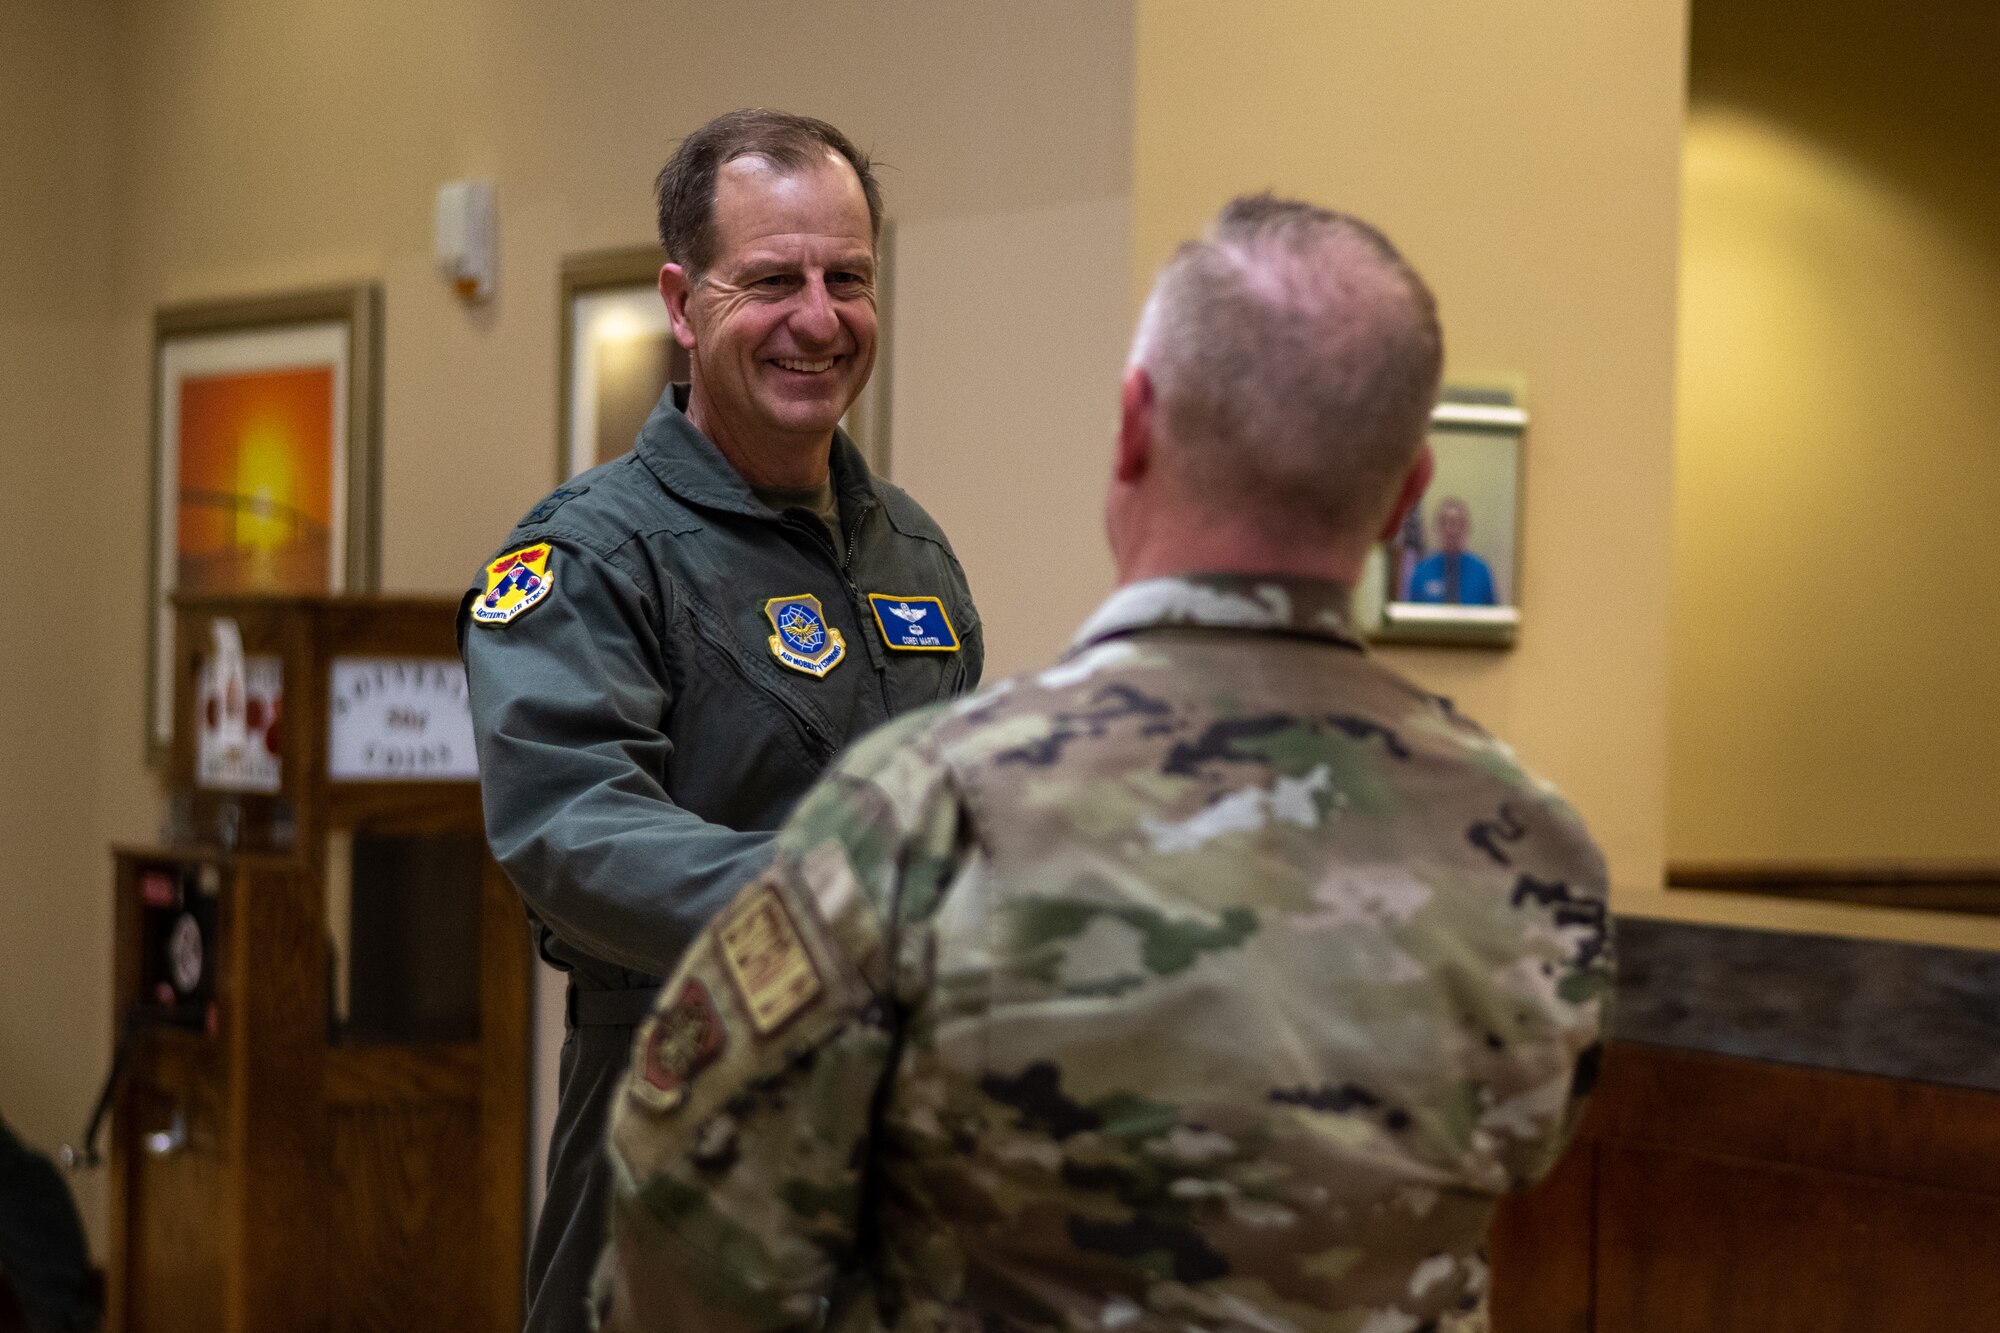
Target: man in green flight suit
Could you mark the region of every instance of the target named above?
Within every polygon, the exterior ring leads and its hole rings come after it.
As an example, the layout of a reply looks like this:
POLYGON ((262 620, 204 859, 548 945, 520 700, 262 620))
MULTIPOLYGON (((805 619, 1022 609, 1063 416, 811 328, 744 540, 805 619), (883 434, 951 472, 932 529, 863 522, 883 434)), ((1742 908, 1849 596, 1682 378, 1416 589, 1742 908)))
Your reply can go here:
POLYGON ((608 1136, 615 1210, 595 1300, 615 1330, 1072 1330, 1401 1333, 1482 1325, 1486 1281, 1480 1246, 1497 1199, 1552 1167, 1592 1081, 1610 981, 1603 861, 1574 813, 1492 736, 1372 658, 1350 624, 1349 597, 1373 542, 1394 531, 1429 479, 1425 429, 1440 377, 1441 339, 1430 292, 1384 237, 1352 217, 1262 195, 1228 205, 1207 239, 1183 246, 1154 286, 1127 372, 1106 518, 1121 586, 1084 626, 1063 663, 885 727, 847 753, 780 830, 776 859, 695 941, 638 1038, 608 1136))
POLYGON ((878 723, 976 685, 984 647, 963 572, 938 526, 903 491, 874 476, 836 424, 867 381, 876 351, 875 275, 881 199, 866 157, 831 124, 753 109, 719 117, 684 140, 658 178, 663 298, 693 373, 661 398, 631 452, 561 486, 527 513, 462 603, 458 634, 468 676, 489 842, 528 906, 543 957, 568 973, 567 1026, 544 1203, 528 1260, 528 1329, 543 1333, 581 1328, 608 1202, 603 1122, 633 1037, 659 983, 710 915, 771 860, 772 831, 844 744, 878 723))

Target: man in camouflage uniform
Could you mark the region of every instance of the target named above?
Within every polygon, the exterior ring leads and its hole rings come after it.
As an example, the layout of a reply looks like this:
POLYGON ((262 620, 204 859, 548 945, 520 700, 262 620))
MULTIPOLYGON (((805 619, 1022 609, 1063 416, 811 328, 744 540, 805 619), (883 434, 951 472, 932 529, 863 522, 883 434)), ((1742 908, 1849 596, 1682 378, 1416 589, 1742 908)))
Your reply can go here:
POLYGON ((1374 539, 1395 529, 1429 477, 1423 434, 1440 373, 1440 339, 1430 294, 1387 241, 1362 222, 1265 196, 1232 203, 1206 240, 1183 246, 1155 286, 1127 373, 1107 521, 1121 582, 1062 663, 956 704, 900 719, 857 744, 781 830, 775 860, 697 940, 638 1037, 609 1138, 615 1205, 596 1299, 614 1329, 1204 1329, 1400 1333, 1483 1324, 1482 1239, 1497 1199, 1550 1169, 1591 1080, 1610 982, 1602 861, 1574 814, 1497 740, 1371 658, 1349 624, 1349 594, 1374 539))

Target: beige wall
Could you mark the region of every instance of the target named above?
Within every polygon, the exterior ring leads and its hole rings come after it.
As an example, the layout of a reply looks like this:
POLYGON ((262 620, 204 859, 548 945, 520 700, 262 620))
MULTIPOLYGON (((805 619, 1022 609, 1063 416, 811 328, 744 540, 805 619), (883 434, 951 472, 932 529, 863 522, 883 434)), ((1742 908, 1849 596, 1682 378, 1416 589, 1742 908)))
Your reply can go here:
MULTIPOLYGON (((107 415, 100 370, 112 278, 108 5, 68 0, 23 0, 0 7, 0 485, 11 551, 0 623, 0 839, 0 1113, 30 1142, 46 1150, 79 1135, 103 1066, 109 1020, 109 863, 95 832, 100 695, 117 690, 138 696, 138 658, 109 654, 98 610, 105 602, 100 551, 144 513, 106 505, 97 484, 118 463, 102 427, 107 415)), ((78 1188, 88 1212, 102 1209, 100 1181, 85 1179, 78 1188)), ((143 576, 122 593, 136 604, 143 591, 143 576)))
POLYGON ((1674 858, 1830 861, 2000 857, 2000 547, 1990 532, 2000 505, 2000 436, 1990 384, 2000 357, 2000 183, 1989 168, 2000 117, 1989 91, 1999 20, 1990 11, 1920 0, 1893 13, 1846 0, 1804 8, 1794 0, 1750 0, 1696 15, 1685 180, 1668 845, 1674 858))
MULTIPOLYGON (((131 271, 121 293, 136 338, 153 304, 317 281, 379 276, 387 286, 384 580, 397 589, 453 590, 554 474, 556 268, 562 254, 650 239, 650 179, 674 137, 720 109, 758 103, 808 109, 836 121, 882 160, 891 213, 903 224, 1122 198, 1129 188, 1129 18, 1118 4, 784 2, 751 8, 690 3, 595 5, 587 12, 521 0, 430 7, 366 0, 326 8, 209 0, 171 6, 129 5, 124 48, 135 91, 123 143, 135 167, 135 199, 147 222, 127 237, 131 271), (430 205, 436 185, 464 174, 495 179, 501 213, 499 296, 489 308, 460 308, 429 264, 430 205)), ((964 282, 963 273, 900 274, 902 290, 918 298, 929 281, 964 282)), ((959 354, 984 359, 1028 341, 1015 333, 959 354)), ((144 403, 133 402, 124 427, 142 431, 144 403)))
POLYGON ((1530 406, 1520 644, 1510 652, 1396 650, 1390 659, 1507 738, 1581 807, 1607 851, 1621 900, 1654 892, 1663 862, 1664 715, 1677 165, 1682 111, 1682 0, 1610 5, 1584 0, 1501 7, 1465 0, 1422 5, 1291 0, 1248 6, 1142 0, 1139 7, 1133 250, 1137 282, 1231 193, 1271 186, 1345 207, 1383 226, 1433 284, 1442 305, 1450 374, 1521 373, 1530 406))
POLYGON ((909 223, 897 235, 898 290, 893 414, 897 479, 920 495, 953 537, 986 625, 988 679, 1048 661, 1063 650, 1071 632, 1112 587, 1112 570, 1100 518, 1117 408, 1117 385, 1129 329, 1126 308, 1130 207, 1124 198, 909 223), (954 442, 950 451, 923 447, 942 438, 954 442))
POLYGON ((563 255, 650 238, 649 180, 676 136, 723 108, 764 102, 830 117, 878 155, 900 236, 894 405, 898 473, 953 531, 986 612, 996 668, 1044 657, 1109 582, 1094 540, 1129 266, 1131 19, 1126 3, 1049 0, 783 0, 751 6, 657 2, 558 7, 533 0, 275 6, 254 0, 27 2, 0 8, 0 263, 5 488, 39 581, 1 616, 10 679, 61 681, 65 707, 8 708, 0 728, 8 761, 0 972, 0 1108, 46 1146, 76 1132, 108 1053, 108 841, 150 838, 162 808, 156 777, 141 761, 150 317, 158 305, 365 279, 383 282, 386 302, 384 584, 392 590, 454 592, 555 474, 557 268, 563 255), (435 186, 469 174, 497 182, 501 265, 497 300, 477 311, 459 306, 430 264, 430 213, 435 186), (1050 502, 1017 491, 1033 477, 1061 485, 1050 502))

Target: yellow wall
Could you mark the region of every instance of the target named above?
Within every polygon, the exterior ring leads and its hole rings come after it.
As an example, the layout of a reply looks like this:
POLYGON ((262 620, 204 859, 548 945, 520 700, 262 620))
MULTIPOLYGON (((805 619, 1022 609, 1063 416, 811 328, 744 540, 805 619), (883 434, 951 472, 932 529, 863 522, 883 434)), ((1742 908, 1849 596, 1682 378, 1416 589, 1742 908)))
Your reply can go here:
POLYGON ((1450 373, 1517 372, 1525 377, 1533 421, 1528 440, 1521 641, 1510 653, 1396 650, 1390 659, 1503 735, 1579 804, 1607 851, 1622 899, 1653 891, 1661 876, 1676 187, 1682 104, 1682 0, 1619 4, 1566 0, 1503 8, 1467 0, 1420 5, 1289 0, 1251 5, 1140 0, 1133 202, 1135 283, 1139 291, 1176 240, 1199 229, 1229 194, 1271 186, 1349 209, 1383 226, 1435 287, 1443 311, 1450 373))
POLYGON ((2000 357, 2000 183, 1990 169, 2000 114, 1989 93, 1999 21, 1921 2, 1887 17, 1839 0, 1798 25, 1793 6, 1763 0, 1697 11, 1686 167, 1669 771, 1669 848, 1674 858, 1834 860, 1964 858, 2000 856, 2000 546, 1990 530, 2000 509, 2000 438, 1991 385, 2000 357))
MULTIPOLYGON (((108 842, 151 839, 163 808, 157 777, 142 761, 150 320, 158 305, 357 280, 381 281, 386 307, 383 576, 389 590, 454 593, 555 474, 558 266, 563 255, 650 239, 650 181, 676 136, 727 107, 764 102, 830 117, 878 155, 898 236, 893 422, 897 472, 955 536, 986 617, 994 672, 1049 658, 1110 583, 1096 532, 1121 360, 1129 245, 1131 18, 1127 4, 991 0, 771 0, 752 6, 654 0, 563 7, 535 0, 270 4, 257 0, 25 0, 0 6, 0 476, 17 545, 0 647, 13 694, 0 719, 0 1109, 43 1148, 76 1134, 108 1056, 108 842), (430 218, 435 186, 469 174, 494 179, 499 200, 499 296, 488 308, 465 310, 431 267, 430 218)), ((84 1204, 101 1246, 102 1197, 86 1182, 84 1204)))
MULTIPOLYGON (((106 506, 96 489, 100 477, 122 464, 102 429, 107 407, 100 378, 113 264, 110 221, 109 10, 105 3, 25 0, 0 6, 0 499, 6 506, 9 553, 0 614, 0 1027, 0 1115, 44 1150, 79 1136, 102 1066, 109 1021, 109 863, 95 835, 100 692, 138 693, 137 658, 112 654, 98 612, 108 599, 98 552, 144 513, 106 506)), ((86 1178, 78 1186, 89 1212, 102 1210, 101 1181, 86 1178)), ((144 574, 116 594, 138 605, 144 574)))
MULTIPOLYGON (((1493 727, 1578 804, 1608 853, 1619 912, 1754 927, 2000 948, 2000 921, 1663 889, 1666 844, 1668 624, 1680 157, 1685 116, 1684 0, 1546 0, 1505 10, 1468 0, 1422 5, 1271 0, 1252 6, 1185 0, 1139 0, 1135 102, 1133 302, 1176 240, 1199 229, 1230 193, 1267 187, 1302 192, 1382 224, 1434 285, 1445 317, 1449 373, 1469 378, 1522 374, 1532 419, 1527 446, 1521 642, 1511 653, 1394 650, 1388 659, 1493 727)), ((1795 6, 1789 30, 1820 11, 1795 6)), ((1979 91, 1987 84, 1967 75, 1954 86, 1979 91)), ((1867 86, 1873 76, 1855 70, 1847 87, 1867 86)))

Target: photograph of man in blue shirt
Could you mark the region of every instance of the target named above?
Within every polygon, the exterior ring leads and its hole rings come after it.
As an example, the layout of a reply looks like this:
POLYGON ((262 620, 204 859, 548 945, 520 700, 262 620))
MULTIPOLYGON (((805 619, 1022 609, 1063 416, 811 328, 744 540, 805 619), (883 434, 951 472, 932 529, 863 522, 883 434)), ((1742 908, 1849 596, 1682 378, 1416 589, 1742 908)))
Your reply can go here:
POLYGON ((1463 605, 1495 605, 1497 600, 1490 568, 1485 560, 1464 548, 1472 523, 1468 505, 1456 496, 1443 498, 1434 510, 1433 520, 1439 549, 1418 562, 1411 574, 1405 598, 1409 602, 1463 605))

